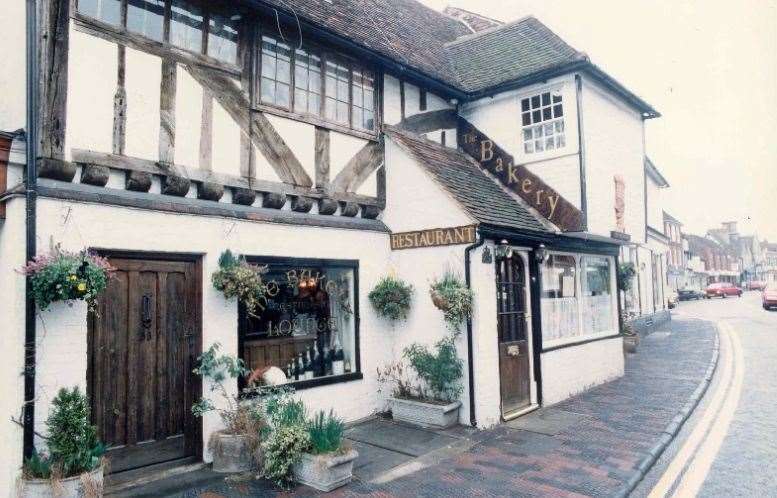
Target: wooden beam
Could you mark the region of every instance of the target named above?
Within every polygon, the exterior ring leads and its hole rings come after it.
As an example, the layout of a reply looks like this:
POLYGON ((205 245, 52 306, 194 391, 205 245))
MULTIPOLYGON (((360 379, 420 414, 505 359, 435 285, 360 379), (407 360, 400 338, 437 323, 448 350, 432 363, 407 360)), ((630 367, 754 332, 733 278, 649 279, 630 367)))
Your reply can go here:
POLYGON ((330 190, 333 192, 355 192, 373 172, 377 170, 384 162, 384 148, 382 143, 368 143, 353 156, 342 170, 334 179, 331 184, 330 190))
POLYGON ((212 170, 212 150, 213 128, 213 96, 207 89, 203 89, 201 116, 201 123, 199 149, 199 168, 206 171, 212 170))
POLYGON ((190 65, 185 67, 192 77, 204 87, 210 90, 214 97, 238 124, 242 130, 254 139, 257 146, 283 182, 302 187, 311 187, 313 183, 301 164, 294 154, 263 113, 258 111, 250 111, 248 99, 242 90, 233 79, 214 70, 196 66, 190 65))
POLYGON ((326 189, 330 181, 330 131, 316 126, 315 131, 315 164, 316 172, 315 187, 321 189, 326 189))
POLYGON ((127 100, 125 83, 126 79, 126 51, 125 47, 121 45, 117 45, 117 86, 114 98, 113 133, 112 134, 112 150, 114 154, 124 154, 126 141, 126 120, 127 100))
POLYGON ((164 164, 174 164, 175 146, 175 130, 176 126, 175 119, 176 92, 177 82, 177 63, 166 59, 162 59, 161 70, 162 70, 160 96, 160 119, 159 142, 159 161, 164 164))
POLYGON ((431 111, 413 115, 406 118, 396 125, 398 128, 418 134, 423 134, 440 130, 457 129, 458 123, 458 117, 455 109, 444 109, 442 110, 431 111))
POLYGON ((69 39, 70 0, 42 0, 39 4, 38 54, 40 63, 39 68, 39 120, 38 153, 39 157, 48 157, 56 159, 64 158, 65 137, 69 39))
POLYGON ((315 189, 296 186, 282 183, 263 180, 253 179, 178 165, 161 165, 154 161, 138 158, 80 149, 71 149, 73 163, 100 165, 116 170, 124 171, 134 175, 154 175, 165 176, 174 175, 189 178, 192 182, 203 183, 217 183, 226 187, 234 189, 238 188, 263 192, 270 192, 294 196, 301 196, 316 199, 331 198, 337 201, 350 201, 365 205, 373 205, 383 208, 385 204, 381 200, 374 197, 359 195, 349 192, 340 192, 328 194, 315 189))

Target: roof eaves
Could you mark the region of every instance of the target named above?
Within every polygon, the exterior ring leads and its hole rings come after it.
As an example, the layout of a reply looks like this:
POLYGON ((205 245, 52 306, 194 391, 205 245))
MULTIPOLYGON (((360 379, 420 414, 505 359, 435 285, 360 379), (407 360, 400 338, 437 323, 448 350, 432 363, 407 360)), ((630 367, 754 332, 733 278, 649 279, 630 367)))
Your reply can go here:
POLYGON ((665 188, 670 186, 668 182, 651 160, 646 156, 645 156, 644 160, 645 170, 652 179, 657 182, 659 187, 665 188))

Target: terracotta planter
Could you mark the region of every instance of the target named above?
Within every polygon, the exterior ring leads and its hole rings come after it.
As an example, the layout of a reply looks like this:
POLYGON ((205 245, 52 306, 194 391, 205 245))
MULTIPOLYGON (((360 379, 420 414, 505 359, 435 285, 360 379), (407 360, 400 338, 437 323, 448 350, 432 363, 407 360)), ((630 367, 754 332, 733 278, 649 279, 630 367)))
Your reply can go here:
POLYGON ((640 340, 639 335, 623 335, 623 344, 624 352, 629 353, 636 353, 640 340))
POLYGON ((353 462, 358 457, 358 453, 353 449, 343 454, 333 454, 315 455, 307 453, 302 454, 300 462, 294 465, 293 469, 295 480, 300 483, 321 491, 328 492, 349 483, 352 479, 353 462))
POLYGON ((247 472, 259 467, 261 463, 261 456, 259 448, 253 455, 251 449, 251 444, 247 435, 235 435, 218 432, 212 435, 210 445, 213 457, 212 469, 216 472, 223 473, 232 473, 247 472))
POLYGON ((451 427, 457 423, 459 418, 459 409, 461 405, 460 401, 444 404, 429 403, 420 401, 398 398, 391 398, 391 405, 392 417, 396 420, 405 422, 422 427, 440 429, 451 427))
POLYGON ((103 496, 103 484, 104 474, 102 465, 96 469, 90 472, 86 472, 80 475, 64 479, 55 480, 47 479, 22 479, 20 483, 19 498, 98 498, 103 496))

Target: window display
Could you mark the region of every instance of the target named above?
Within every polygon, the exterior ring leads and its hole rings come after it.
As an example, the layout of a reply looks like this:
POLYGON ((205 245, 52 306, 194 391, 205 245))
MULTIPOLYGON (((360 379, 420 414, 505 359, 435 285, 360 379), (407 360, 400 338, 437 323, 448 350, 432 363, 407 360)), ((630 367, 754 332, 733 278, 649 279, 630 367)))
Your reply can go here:
POLYGON ((241 309, 240 353, 249 368, 253 370, 274 366, 283 370, 289 382, 307 381, 320 378, 341 376, 359 371, 356 330, 356 293, 357 263, 345 261, 303 260, 268 258, 248 258, 251 263, 266 266, 267 272, 262 276, 266 287, 266 299, 252 316, 241 309))

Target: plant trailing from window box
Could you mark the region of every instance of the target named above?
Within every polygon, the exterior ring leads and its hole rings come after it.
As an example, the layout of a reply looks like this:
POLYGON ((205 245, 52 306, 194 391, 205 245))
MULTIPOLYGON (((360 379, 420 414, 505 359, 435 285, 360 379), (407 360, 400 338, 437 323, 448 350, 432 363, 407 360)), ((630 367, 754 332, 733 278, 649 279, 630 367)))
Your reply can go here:
POLYGON ((626 262, 624 263, 620 263, 618 267, 618 282, 619 290, 626 292, 632 288, 633 279, 636 274, 636 269, 634 264, 630 262, 626 262))
POLYGON ((212 282, 215 288, 223 293, 226 299, 236 298, 243 303, 249 315, 255 316, 264 309, 267 301, 267 287, 261 276, 267 271, 266 267, 249 264, 244 258, 235 256, 230 250, 225 250, 219 258, 219 269, 212 276, 212 282))
POLYGON ((394 321, 407 318, 409 311, 414 290, 412 286, 392 276, 383 277, 368 295, 372 305, 379 316, 394 321))
POLYGON ((46 440, 48 454, 35 452, 24 463, 20 496, 25 497, 54 496, 102 496, 103 474, 103 457, 106 447, 98 440, 96 429, 90 422, 90 406, 88 398, 77 387, 70 389, 61 389, 52 401, 52 410, 46 422, 48 433, 46 440))
POLYGON ((97 305, 97 297, 106 287, 111 274, 115 269, 109 264, 108 260, 84 250, 76 253, 62 250, 58 245, 50 253, 38 255, 19 271, 30 278, 32 295, 39 309, 44 312, 54 302, 80 300, 87 302, 90 311, 96 311, 97 305))
POLYGON ((351 482, 353 463, 359 454, 342 440, 346 424, 331 411, 327 414, 320 410, 312 419, 307 422, 307 428, 310 441, 310 448, 302 454, 300 460, 293 467, 295 480, 301 483, 322 491, 330 491, 351 482))
POLYGON ((239 394, 231 394, 226 387, 225 382, 235 382, 238 378, 246 376, 250 373, 241 359, 219 354, 220 344, 214 344, 198 358, 198 366, 194 369, 194 373, 210 381, 210 393, 217 393, 223 401, 217 405, 217 401, 204 397, 192 406, 192 413, 199 418, 206 413, 214 411, 218 413, 224 426, 222 430, 215 432, 209 440, 209 447, 213 455, 213 470, 217 472, 238 472, 251 470, 262 459, 259 452, 260 440, 260 433, 263 423, 263 417, 254 404, 240 399, 239 394))
POLYGON ((442 278, 432 282, 430 290, 430 295, 435 306, 443 312, 445 321, 451 331, 458 336, 460 324, 470 317, 472 311, 473 293, 466 285, 459 276, 450 271, 446 271, 442 278))
POLYGON ((391 408, 394 419, 403 421, 426 427, 442 428, 451 426, 457 422, 460 403, 458 399, 462 392, 461 378, 463 374, 463 363, 458 357, 453 337, 446 337, 436 343, 433 352, 426 346, 412 344, 403 350, 403 356, 417 376, 417 383, 406 376, 405 364, 397 362, 378 370, 378 382, 392 386, 391 408))

